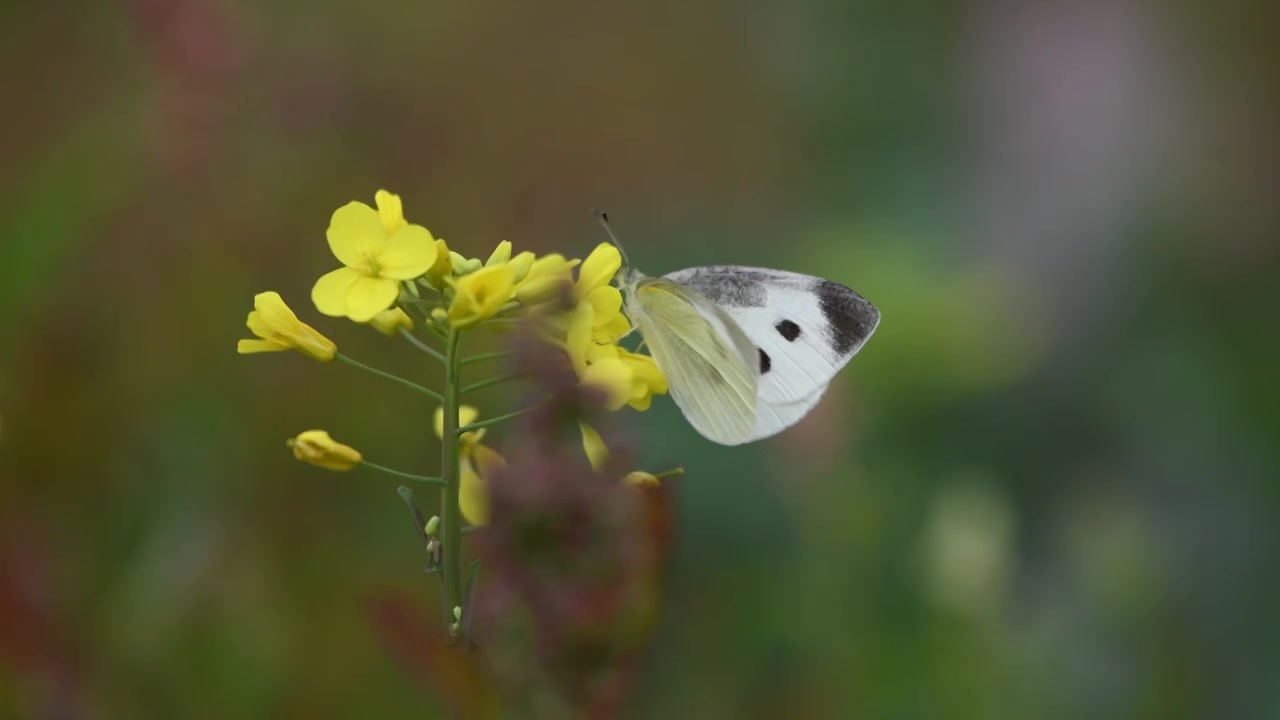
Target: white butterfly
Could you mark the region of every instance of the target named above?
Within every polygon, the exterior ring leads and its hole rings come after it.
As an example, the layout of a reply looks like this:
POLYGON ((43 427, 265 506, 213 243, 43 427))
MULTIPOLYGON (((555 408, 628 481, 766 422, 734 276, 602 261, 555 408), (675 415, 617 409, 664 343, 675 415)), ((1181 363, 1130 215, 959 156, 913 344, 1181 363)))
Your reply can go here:
POLYGON ((670 394, 692 426, 710 440, 727 445, 738 445, 774 435, 799 421, 818 403, 835 374, 857 353, 879 325, 880 312, 868 301, 846 286, 816 277, 776 270, 736 266, 706 266, 677 271, 656 279, 627 267, 617 276, 626 298, 625 313, 641 334, 654 359, 667 378, 670 394))

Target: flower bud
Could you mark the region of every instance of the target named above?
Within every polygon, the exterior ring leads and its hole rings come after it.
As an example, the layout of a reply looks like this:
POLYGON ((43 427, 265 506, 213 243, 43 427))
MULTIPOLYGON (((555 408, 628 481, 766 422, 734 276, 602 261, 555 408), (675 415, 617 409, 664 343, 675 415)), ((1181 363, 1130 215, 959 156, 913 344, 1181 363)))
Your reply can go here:
POLYGON ((299 434, 296 438, 291 439, 286 443, 292 449, 295 459, 332 470, 348 471, 363 461, 361 454, 352 447, 334 441, 325 430, 310 430, 299 434))
POLYGON ((459 277, 467 275, 480 269, 483 265, 479 259, 468 259, 456 252, 450 250, 450 260, 452 265, 453 273, 459 277))
POLYGON ((440 516, 432 516, 425 525, 424 531, 429 537, 434 537, 440 525, 440 516))
POLYGON ((500 242, 485 263, 486 267, 498 264, 506 264, 511 258, 511 253, 512 245, 510 241, 505 240, 500 242))
POLYGON ((393 307, 374 316, 368 324, 384 334, 390 336, 396 335, 401 327, 407 330, 412 330, 414 321, 399 307, 393 307))

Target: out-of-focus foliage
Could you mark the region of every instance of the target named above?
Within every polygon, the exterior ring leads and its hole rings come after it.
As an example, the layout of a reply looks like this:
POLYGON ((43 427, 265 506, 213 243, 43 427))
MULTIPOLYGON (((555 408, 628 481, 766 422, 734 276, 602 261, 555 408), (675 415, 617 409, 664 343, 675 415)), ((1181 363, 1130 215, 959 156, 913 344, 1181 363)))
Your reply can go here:
POLYGON ((1279 712, 1280 392, 1275 373, 1280 87, 1276 11, 1264 3, 905 3, 882 0, 785 3, 248 3, 226 0, 18 3, 0 6, 0 408, 0 717, 430 717, 443 707, 380 641, 375 620, 390 592, 433 621, 441 615, 413 529, 391 483, 359 473, 321 473, 295 462, 282 442, 301 428, 320 427, 398 467, 427 469, 438 455, 429 406, 339 365, 284 352, 247 359, 233 352, 253 293, 275 288, 324 336, 397 374, 440 385, 420 355, 353 324, 303 312, 311 281, 333 267, 323 237, 330 209, 392 186, 451 248, 470 258, 509 238, 521 249, 582 257, 601 240, 588 209, 607 207, 635 262, 650 275, 705 262, 764 265, 823 275, 853 286, 882 309, 882 326, 806 422, 776 439, 743 448, 711 447, 685 425, 666 397, 643 415, 623 410, 643 467, 681 465, 671 574, 654 645, 627 696, 631 716, 896 718, 1267 717, 1279 712))

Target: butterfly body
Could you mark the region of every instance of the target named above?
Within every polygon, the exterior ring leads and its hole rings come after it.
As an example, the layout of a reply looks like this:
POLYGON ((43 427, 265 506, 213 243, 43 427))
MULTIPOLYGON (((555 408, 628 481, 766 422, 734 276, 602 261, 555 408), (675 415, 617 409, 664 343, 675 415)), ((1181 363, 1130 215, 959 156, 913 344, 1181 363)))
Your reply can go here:
POLYGON ((834 375, 857 353, 879 324, 879 311, 853 290, 829 280, 777 270, 737 266, 704 266, 673 272, 661 278, 651 278, 630 269, 621 278, 628 313, 667 378, 672 397, 693 426, 706 437, 721 444, 735 445, 767 437, 794 425, 818 403, 834 375))

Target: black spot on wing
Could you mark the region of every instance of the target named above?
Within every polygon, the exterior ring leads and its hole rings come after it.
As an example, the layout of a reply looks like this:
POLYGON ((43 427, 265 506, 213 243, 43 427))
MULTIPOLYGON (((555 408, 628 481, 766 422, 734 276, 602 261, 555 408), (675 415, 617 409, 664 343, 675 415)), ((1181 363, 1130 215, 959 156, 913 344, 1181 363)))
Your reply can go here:
POLYGON ((771 368, 771 360, 768 354, 762 349, 758 349, 759 355, 760 374, 763 375, 769 372, 771 368))
POLYGON ((781 336, 789 342, 794 342, 801 334, 801 328, 794 322, 788 319, 784 319, 776 324, 775 328, 781 336))
POLYGON ((828 323, 828 335, 833 348, 841 356, 847 355, 866 339, 874 329, 879 320, 879 312, 874 306, 851 289, 840 284, 827 280, 819 280, 815 289, 819 299, 820 308, 828 323))
POLYGON ((708 268, 697 268, 681 282, 717 304, 732 307, 763 307, 767 301, 767 294, 763 282, 766 278, 762 273, 749 271, 727 272, 718 272, 708 268))

